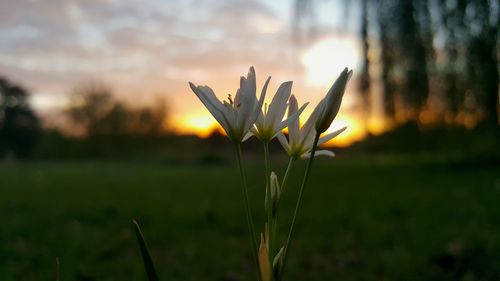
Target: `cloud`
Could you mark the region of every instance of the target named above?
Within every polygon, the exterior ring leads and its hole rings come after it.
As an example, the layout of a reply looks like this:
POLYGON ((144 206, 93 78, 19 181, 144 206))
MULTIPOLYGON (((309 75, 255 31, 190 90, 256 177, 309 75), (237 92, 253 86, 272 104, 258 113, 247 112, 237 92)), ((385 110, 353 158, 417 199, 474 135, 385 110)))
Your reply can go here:
POLYGON ((174 116, 203 109, 186 87, 188 80, 212 85, 223 92, 236 89, 239 75, 244 74, 250 65, 256 66, 259 79, 265 79, 265 73, 273 74, 277 81, 303 76, 304 68, 300 61, 299 51, 291 42, 289 18, 275 4, 269 5, 265 0, 235 0, 231 1, 209 0, 144 1, 130 0, 49 0, 0 1, 0 74, 27 85, 34 93, 42 95, 37 105, 44 106, 52 100, 47 96, 53 95, 57 97, 70 93, 71 89, 83 81, 98 79, 110 84, 120 96, 133 101, 162 93, 174 104, 174 116))
POLYGON ((141 72, 145 69, 156 70, 164 74, 173 68, 199 68, 210 69, 226 67, 239 58, 253 59, 257 56, 264 59, 272 54, 270 48, 264 52, 270 40, 260 33, 277 32, 283 25, 274 18, 273 11, 259 1, 233 1, 153 1, 145 3, 138 1, 104 1, 100 0, 72 1, 58 0, 42 1, 19 0, 2 2, 0 9, 0 33, 2 37, 0 63, 4 69, 18 69, 26 72, 28 78, 31 71, 59 76, 64 71, 68 76, 84 74, 105 74, 110 71, 141 72))

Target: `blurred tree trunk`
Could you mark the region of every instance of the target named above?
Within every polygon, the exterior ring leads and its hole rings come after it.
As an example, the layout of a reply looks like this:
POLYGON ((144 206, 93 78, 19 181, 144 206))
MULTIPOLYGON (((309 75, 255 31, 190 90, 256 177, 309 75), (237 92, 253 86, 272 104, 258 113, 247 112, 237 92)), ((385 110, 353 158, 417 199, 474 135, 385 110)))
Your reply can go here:
POLYGON ((361 32, 360 32, 362 43, 362 61, 362 70, 360 76, 360 85, 359 83, 360 91, 360 97, 362 108, 362 112, 364 124, 365 129, 368 129, 368 120, 370 116, 371 103, 370 90, 370 78, 369 69, 370 65, 369 50, 368 25, 368 0, 361 0, 361 32))
POLYGON ((470 21, 475 24, 469 28, 470 38, 467 43, 467 66, 473 91, 475 95, 479 109, 484 113, 483 123, 490 125, 498 126, 499 115, 498 110, 499 98, 498 93, 499 87, 498 56, 497 52, 498 40, 498 25, 500 25, 498 11, 496 15, 492 14, 492 5, 486 0, 474 0, 469 3, 469 10, 473 11, 470 21))
POLYGON ((455 6, 450 7, 447 0, 439 0, 438 5, 441 24, 444 30, 444 39, 445 37, 444 52, 446 58, 444 62, 443 85, 443 95, 447 110, 453 117, 464 108, 465 93, 467 89, 467 76, 465 71, 460 66, 460 61, 463 61, 463 51, 460 50, 460 45, 464 42, 466 34, 465 25, 465 18, 466 0, 458 0, 455 6))
MULTIPOLYGON (((410 120, 417 121, 419 114, 426 102, 429 94, 429 85, 427 69, 427 58, 426 49, 429 49, 424 44, 421 34, 420 25, 417 19, 418 12, 413 1, 400 1, 397 6, 399 13, 398 18, 400 18, 399 29, 401 59, 404 63, 403 68, 403 102, 405 111, 405 117, 410 120)), ((425 10, 427 7, 421 0, 420 4, 425 10)))
POLYGON ((436 110, 438 107, 429 103, 433 100, 429 98, 435 93, 431 92, 431 88, 433 83, 434 82, 432 78, 436 75, 436 53, 433 42, 434 36, 432 26, 432 22, 430 13, 430 9, 432 9, 433 2, 427 0, 423 0, 414 2, 416 7, 417 12, 417 21, 419 22, 420 38, 423 47, 425 52, 426 61, 425 70, 425 76, 427 81, 426 86, 427 95, 424 101, 427 110, 436 110))
POLYGON ((313 1, 309 0, 294 0, 294 6, 292 24, 292 33, 293 39, 296 44, 305 43, 302 41, 309 41, 315 38, 316 34, 316 17, 314 5, 313 1))
POLYGON ((395 100, 396 84, 392 73, 394 66, 394 55, 395 53, 393 49, 394 42, 391 42, 390 30, 391 20, 390 12, 391 8, 387 1, 379 0, 377 9, 378 15, 377 14, 380 37, 379 36, 381 50, 380 51, 381 77, 383 101, 383 108, 386 120, 391 123, 395 121, 396 114, 395 105, 395 100))

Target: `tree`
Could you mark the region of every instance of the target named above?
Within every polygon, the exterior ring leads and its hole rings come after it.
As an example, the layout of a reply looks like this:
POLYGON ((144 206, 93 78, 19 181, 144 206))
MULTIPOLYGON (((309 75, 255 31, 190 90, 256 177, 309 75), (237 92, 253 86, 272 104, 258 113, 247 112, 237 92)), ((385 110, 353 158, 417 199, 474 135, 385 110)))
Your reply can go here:
POLYGON ((68 114, 69 118, 72 122, 72 126, 71 133, 90 137, 99 134, 100 123, 114 106, 112 90, 103 84, 95 83, 91 83, 77 88, 71 93, 72 99, 69 106, 66 110, 68 114))
POLYGON ((409 0, 407 1, 398 1, 394 3, 391 17, 391 23, 395 29, 396 40, 392 43, 396 43, 398 68, 401 72, 401 89, 400 94, 402 98, 402 113, 403 121, 418 121, 419 114, 426 103, 429 93, 429 85, 427 69, 427 55, 426 50, 430 48, 426 46, 421 34, 419 15, 427 10, 426 1, 419 1, 409 0))
POLYGON ((371 100, 370 93, 370 76, 369 72, 370 64, 369 53, 370 49, 368 33, 368 0, 361 0, 361 7, 362 11, 361 22, 361 28, 360 33, 363 47, 362 51, 363 55, 363 62, 362 71, 360 77, 359 90, 360 94, 365 128, 367 128, 367 122, 370 115, 371 100))
POLYGON ((392 3, 387 3, 388 1, 379 0, 377 9, 378 15, 377 14, 380 37, 380 53, 381 75, 383 102, 383 109, 385 117, 388 122, 394 122, 396 118, 396 81, 393 73, 396 60, 394 46, 396 46, 393 29, 391 29, 392 13, 392 3))
POLYGON ((36 144, 40 129, 40 123, 37 117, 31 108, 29 102, 29 94, 23 87, 13 84, 4 78, 0 78, 0 156, 3 156, 12 154, 17 157, 22 158, 28 157, 32 152, 36 144))
POLYGON ((467 91, 467 78, 464 74, 466 69, 461 69, 460 62, 464 60, 465 55, 461 46, 465 40, 466 33, 465 20, 466 0, 458 0, 455 6, 448 5, 446 0, 438 0, 438 9, 440 16, 440 20, 444 35, 445 42, 443 52, 445 57, 443 70, 440 76, 443 85, 442 94, 443 101, 446 105, 448 113, 454 116, 464 109, 465 94, 467 91))
POLYGON ((466 43, 467 53, 467 66, 471 87, 475 96, 476 102, 481 112, 484 116, 482 122, 489 125, 499 126, 499 116, 498 108, 499 104, 499 85, 498 55, 497 50, 499 33, 500 16, 497 11, 496 16, 493 12, 492 4, 485 0, 473 0, 468 3, 468 8, 472 11, 469 21, 474 23, 476 27, 469 27, 469 39, 466 43))
POLYGON ((155 106, 147 107, 131 108, 124 103, 116 100, 110 88, 102 84, 95 83, 78 87, 73 93, 73 99, 66 111, 74 129, 79 135, 84 136, 90 139, 101 136, 145 135, 160 135, 165 133, 165 121, 168 117, 164 99, 159 99, 155 102, 155 106))

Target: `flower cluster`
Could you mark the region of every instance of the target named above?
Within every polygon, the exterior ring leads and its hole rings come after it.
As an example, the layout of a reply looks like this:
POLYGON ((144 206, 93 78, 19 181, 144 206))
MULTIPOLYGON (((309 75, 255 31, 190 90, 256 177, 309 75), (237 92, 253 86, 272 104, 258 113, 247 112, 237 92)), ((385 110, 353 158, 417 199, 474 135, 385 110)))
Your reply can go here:
MULTIPOLYGON (((269 105, 263 106, 270 77, 266 80, 258 100, 256 96, 256 77, 254 68, 250 67, 247 77, 240 77, 240 87, 236 92, 234 100, 230 94, 226 100, 220 101, 209 86, 197 86, 190 82, 189 84, 192 90, 223 128, 231 141, 238 143, 243 142, 253 135, 263 142, 268 142, 277 137, 289 155, 295 158, 306 157, 311 150, 315 134, 321 134, 327 130, 339 111, 346 85, 352 75, 352 70, 344 69, 325 97, 316 107, 305 124, 299 129, 299 117, 308 103, 298 107, 296 98, 291 94, 292 82, 288 81, 281 84, 269 105), (288 141, 282 132, 284 128, 288 128, 289 139, 288 141), (288 116, 284 120, 284 116, 288 106, 288 116)), ((344 128, 320 138, 318 145, 324 144, 342 132, 347 128, 344 128)), ((318 151, 316 155, 334 155, 326 151, 318 151)))
POLYGON ((227 100, 221 101, 217 98, 212 89, 207 86, 197 86, 190 82, 190 87, 222 127, 236 148, 246 210, 246 215, 250 236, 254 261, 258 270, 257 278, 261 281, 282 281, 295 223, 313 159, 317 155, 334 156, 330 150, 317 150, 317 147, 332 139, 344 131, 345 127, 332 133, 321 136, 329 128, 339 111, 346 86, 352 75, 352 70, 344 69, 325 96, 315 108, 305 123, 300 127, 299 117, 309 103, 304 104, 299 108, 297 100, 291 93, 292 89, 292 82, 288 81, 281 84, 269 105, 264 103, 270 77, 266 80, 258 99, 256 95, 257 89, 255 71, 251 66, 247 76, 240 79, 240 87, 234 96, 229 95, 227 100), (266 173, 265 196, 264 204, 267 217, 263 230, 260 234, 260 246, 258 243, 249 201, 248 190, 241 157, 241 143, 252 136, 257 138, 264 144, 264 150, 266 173), (277 241, 280 199, 286 187, 288 176, 294 162, 302 158, 309 159, 306 167, 286 241, 283 245, 277 241), (268 144, 276 137, 290 157, 289 165, 280 183, 277 175, 271 169, 268 144), (288 128, 288 139, 282 131, 288 128))

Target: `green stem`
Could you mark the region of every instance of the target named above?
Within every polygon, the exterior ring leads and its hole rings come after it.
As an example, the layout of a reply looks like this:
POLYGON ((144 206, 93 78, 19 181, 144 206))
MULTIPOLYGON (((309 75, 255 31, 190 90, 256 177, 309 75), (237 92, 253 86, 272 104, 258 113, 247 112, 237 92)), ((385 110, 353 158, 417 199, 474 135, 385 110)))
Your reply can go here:
MULTIPOLYGON (((274 225, 273 234, 273 244, 275 245, 279 230, 279 222, 280 208, 281 200, 279 200, 277 205, 275 217, 273 227, 274 225)), ((284 175, 280 188, 281 188, 281 196, 283 196, 283 192, 286 186, 290 172, 295 161, 294 157, 290 157, 287 168, 284 175)), ((279 252, 279 248, 278 246, 278 250, 279 252)))
POLYGON ((246 179, 244 172, 241 149, 241 146, 238 142, 236 145, 235 143, 240 176, 242 191, 244 198, 246 214, 247 224, 250 235, 252 251, 252 254, 257 271, 258 279, 260 281, 261 277, 260 269, 258 259, 258 254, 257 241, 255 235, 255 227, 254 227, 252 214, 250 204, 248 193, 248 189, 246 179))
POLYGON ((265 238, 270 241, 267 241, 269 247, 268 251, 269 257, 270 262, 272 263, 272 261, 274 250, 273 248, 274 246, 272 242, 273 240, 273 228, 274 230, 273 221, 272 210, 271 189, 270 182, 271 168, 270 159, 269 146, 269 142, 264 142, 264 148, 265 166, 266 188, 266 194, 267 200, 266 204, 267 218, 267 223, 268 237, 265 238))
POLYGON ((282 193, 286 185, 289 175, 290 172, 295 161, 295 158, 291 157, 290 158, 287 168, 285 172, 281 186, 281 191, 282 193))
MULTIPOLYGON (((295 161, 296 160, 292 157, 291 156, 281 184, 281 196, 283 196, 283 192, 286 186, 290 172, 295 161)), ((277 232, 278 227, 277 227, 279 219, 280 208, 281 200, 280 201, 279 199, 274 221, 275 223, 275 234, 276 237, 277 235, 278 230, 277 232)))
MULTIPOLYGON (((283 192, 286 186, 290 172, 294 163, 296 159, 295 159, 292 157, 291 156, 286 170, 280 187, 281 189, 281 196, 283 196, 283 192)), ((281 200, 279 200, 276 212, 276 216, 275 220, 276 224, 277 224, 279 216, 279 212, 280 208, 279 207, 281 203, 281 200)))
POLYGON ((306 170, 302 182, 299 193, 294 212, 290 228, 284 250, 283 257, 283 265, 280 274, 278 274, 278 280, 282 280, 284 273, 284 269, 286 266, 287 258, 292 239, 293 233, 294 228, 296 220, 301 204, 304 190, 307 183, 316 150, 320 135, 321 134, 317 133, 316 134, 311 151, 310 157, 307 163, 306 170))

